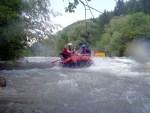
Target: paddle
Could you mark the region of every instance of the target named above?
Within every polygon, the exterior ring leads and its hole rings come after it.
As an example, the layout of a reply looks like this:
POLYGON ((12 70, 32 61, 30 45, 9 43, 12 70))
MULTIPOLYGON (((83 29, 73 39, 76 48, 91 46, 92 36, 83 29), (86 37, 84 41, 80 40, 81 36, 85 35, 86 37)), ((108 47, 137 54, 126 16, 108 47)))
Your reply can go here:
POLYGON ((58 60, 52 61, 52 65, 53 64, 57 62, 62 60, 60 59, 56 59, 58 60))

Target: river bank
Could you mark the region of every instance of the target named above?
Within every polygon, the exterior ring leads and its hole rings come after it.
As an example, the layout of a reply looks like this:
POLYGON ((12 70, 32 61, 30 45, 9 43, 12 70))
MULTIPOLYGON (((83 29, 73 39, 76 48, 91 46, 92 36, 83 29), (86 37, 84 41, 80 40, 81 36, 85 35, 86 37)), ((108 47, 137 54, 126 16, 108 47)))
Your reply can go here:
POLYGON ((53 64, 52 66, 51 60, 55 60, 57 58, 55 57, 50 57, 52 58, 48 57, 25 57, 24 59, 13 61, 0 61, 0 70, 10 70, 17 69, 22 70, 26 69, 39 68, 39 69, 50 68, 54 66, 53 64), (38 59, 40 58, 41 60, 39 61, 38 59))

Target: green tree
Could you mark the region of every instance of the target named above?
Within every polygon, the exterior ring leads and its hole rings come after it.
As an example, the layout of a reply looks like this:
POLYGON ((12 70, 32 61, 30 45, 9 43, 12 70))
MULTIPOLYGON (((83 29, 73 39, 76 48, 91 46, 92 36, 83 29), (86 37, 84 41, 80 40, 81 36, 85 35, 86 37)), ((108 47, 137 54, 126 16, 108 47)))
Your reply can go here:
MULTIPOLYGON (((65 9, 66 12, 70 12, 71 13, 76 11, 74 10, 79 3, 83 3, 81 4, 86 5, 82 0, 73 0, 73 2, 68 1, 70 2, 69 3, 67 7, 65 9)), ((86 1, 90 1, 92 0, 88 0, 86 1)), ((88 5, 88 7, 89 7, 89 6, 88 5)))
POLYGON ((25 44, 23 40, 27 37, 26 36, 24 32, 23 28, 20 23, 21 23, 20 10, 22 6, 20 5, 20 1, 18 0, 12 0, 9 2, 5 0, 1 0, 0 3, 0 50, 1 48, 0 55, 0 60, 7 60, 16 59, 22 56, 23 51, 22 51, 25 44))
POLYGON ((64 39, 60 37, 59 37, 56 44, 57 46, 57 52, 56 56, 57 56, 61 53, 63 49, 66 45, 66 43, 65 39, 64 39))
POLYGON ((28 42, 39 41, 40 41, 46 38, 44 37, 50 36, 53 30, 53 29, 57 27, 56 24, 53 23, 50 18, 52 16, 56 16, 60 13, 55 13, 54 11, 50 9, 50 1, 48 0, 41 0, 43 1, 35 0, 12 0, 8 2, 7 0, 1 0, 0 3, 0 47, 1 51, 0 56, 0 60, 8 60, 17 59, 23 56, 23 52, 25 48, 28 44, 28 42), (14 52, 13 54, 11 53, 14 52))
POLYGON ((136 13, 131 16, 133 17, 129 19, 128 24, 127 24, 123 27, 122 32, 123 36, 127 38, 125 39, 129 39, 125 41, 128 42, 134 40, 136 38, 140 38, 144 37, 145 38, 149 38, 150 36, 150 31, 149 33, 150 29, 150 23, 149 19, 150 21, 150 16, 148 15, 143 14, 145 13, 136 13))
POLYGON ((123 0, 118 0, 117 2, 116 0, 116 5, 114 11, 114 16, 120 16, 120 15, 125 13, 125 5, 123 0))
POLYGON ((113 12, 109 12, 105 10, 104 11, 100 16, 99 16, 97 25, 98 27, 99 35, 101 36, 103 34, 105 25, 108 24, 113 16, 113 12))
POLYGON ((123 16, 117 17, 119 18, 111 19, 110 23, 105 26, 105 32, 97 43, 97 49, 103 51, 104 51, 110 56, 121 56, 128 55, 127 50, 129 50, 129 45, 132 41, 140 39, 145 39, 145 38, 149 39, 150 35, 149 30, 150 32, 150 16, 143 13, 135 13, 135 14, 123 16))
POLYGON ((97 35, 96 35, 98 31, 97 32, 97 28, 96 23, 90 20, 86 20, 88 21, 83 21, 83 23, 78 24, 72 27, 66 34, 68 38, 68 41, 73 43, 74 45, 75 46, 80 48, 79 44, 80 45, 83 44, 83 43, 88 45, 90 47, 96 43, 97 35))
POLYGON ((126 45, 125 45, 124 41, 124 37, 122 35, 122 29, 127 23, 130 16, 121 16, 117 18, 117 16, 115 19, 111 19, 110 23, 105 26, 105 32, 102 36, 102 37, 97 43, 97 49, 103 51, 104 51, 108 54, 106 55, 113 56, 123 56, 124 54, 124 50, 126 45))
POLYGON ((60 15, 60 13, 58 12, 54 12, 53 9, 50 9, 51 7, 50 1, 48 0, 24 0, 20 3, 23 4, 23 9, 21 13, 22 21, 24 23, 22 23, 25 29, 25 31, 29 39, 30 40, 37 39, 35 40, 40 41, 44 39, 46 38, 44 37, 49 37, 55 28, 56 30, 56 28, 60 26, 52 22, 51 17, 54 16, 54 17, 60 15))
POLYGON ((150 1, 148 0, 140 0, 142 8, 142 12, 144 12, 146 14, 150 14, 150 1))
POLYGON ((126 4, 125 6, 126 14, 125 12, 126 16, 128 14, 132 14, 138 12, 142 12, 142 7, 140 2, 136 0, 131 0, 129 1, 128 1, 124 4, 126 4))

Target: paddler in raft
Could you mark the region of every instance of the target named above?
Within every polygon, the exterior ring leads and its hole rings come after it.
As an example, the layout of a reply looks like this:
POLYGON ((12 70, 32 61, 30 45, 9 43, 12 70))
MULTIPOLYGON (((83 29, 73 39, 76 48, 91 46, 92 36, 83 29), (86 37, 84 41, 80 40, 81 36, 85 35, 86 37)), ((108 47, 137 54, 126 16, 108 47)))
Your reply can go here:
POLYGON ((68 46, 63 49, 62 53, 60 53, 61 57, 63 60, 68 58, 71 57, 72 53, 73 53, 72 48, 72 43, 68 43, 68 46))
POLYGON ((86 55, 91 56, 91 50, 87 48, 88 47, 84 44, 80 47, 82 47, 82 50, 80 54, 88 54, 86 55))

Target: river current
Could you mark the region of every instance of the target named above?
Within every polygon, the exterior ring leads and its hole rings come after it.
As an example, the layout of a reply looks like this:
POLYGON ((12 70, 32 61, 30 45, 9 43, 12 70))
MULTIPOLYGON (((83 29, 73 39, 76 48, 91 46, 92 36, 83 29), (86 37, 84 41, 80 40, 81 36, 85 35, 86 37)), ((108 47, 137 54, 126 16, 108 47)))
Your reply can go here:
POLYGON ((59 58, 52 57, 29 57, 24 59, 26 62, 18 66, 0 70, 0 76, 5 78, 7 82, 7 88, 0 88, 0 113, 150 113, 150 60, 141 60, 136 58, 132 58, 122 57, 123 58, 115 57, 111 58, 107 57, 103 58, 93 58, 94 64, 90 67, 77 69, 63 68, 55 64, 51 64, 51 62, 59 58))

